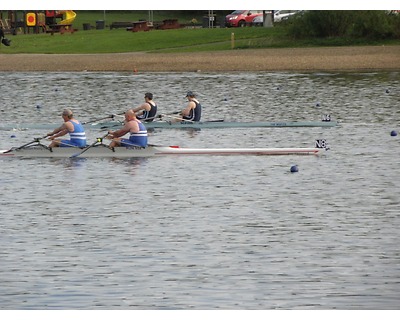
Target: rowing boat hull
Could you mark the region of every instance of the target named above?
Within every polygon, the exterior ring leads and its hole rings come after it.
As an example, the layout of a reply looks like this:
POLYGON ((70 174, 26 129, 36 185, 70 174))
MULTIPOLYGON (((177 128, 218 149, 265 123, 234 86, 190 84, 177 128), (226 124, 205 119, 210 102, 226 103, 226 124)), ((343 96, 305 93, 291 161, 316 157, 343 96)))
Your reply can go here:
POLYGON ((202 129, 211 128, 209 129, 218 128, 239 128, 262 127, 329 127, 336 126, 336 122, 313 121, 295 122, 227 122, 223 121, 195 122, 194 123, 188 122, 183 123, 179 122, 177 123, 163 122, 155 122, 145 123, 147 128, 165 128, 178 129, 187 128, 202 129))
MULTIPOLYGON (((335 121, 299 121, 277 122, 237 122, 215 121, 193 122, 180 122, 158 121, 144 123, 147 129, 154 129, 158 128, 163 129, 212 129, 235 128, 251 128, 274 127, 333 127, 339 124, 335 121)), ((103 129, 117 127, 121 126, 121 123, 111 122, 105 122, 103 123, 93 124, 92 127, 99 127, 103 129)))
POLYGON ((174 155, 228 155, 320 155, 326 150, 322 148, 208 148, 184 148, 172 146, 168 147, 160 146, 151 146, 144 148, 132 148, 118 147, 111 149, 102 144, 90 148, 86 150, 78 148, 54 148, 51 150, 39 145, 32 146, 20 149, 0 150, 0 156, 5 157, 38 158, 68 158, 72 157, 89 158, 137 158, 161 156, 174 155))
MULTIPOLYGON (((235 128, 246 128, 279 127, 333 127, 338 125, 338 122, 334 121, 298 121, 264 122, 237 122, 215 121, 193 122, 180 122, 158 121, 144 123, 147 129, 152 129, 156 128, 165 129, 212 129, 235 128)), ((17 124, 0 125, 0 130, 16 130, 39 129, 53 129, 59 126, 59 124, 34 124, 23 123, 17 124)), ((122 126, 122 123, 117 121, 110 121, 108 122, 101 122, 84 125, 86 128, 101 129, 117 128, 122 126)))

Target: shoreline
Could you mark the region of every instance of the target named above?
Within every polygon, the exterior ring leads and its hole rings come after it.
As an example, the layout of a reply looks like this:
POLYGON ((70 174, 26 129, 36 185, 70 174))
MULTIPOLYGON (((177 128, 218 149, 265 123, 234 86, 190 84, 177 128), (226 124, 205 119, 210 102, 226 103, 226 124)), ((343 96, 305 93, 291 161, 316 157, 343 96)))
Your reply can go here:
POLYGON ((400 46, 352 46, 350 47, 294 48, 262 49, 253 49, 207 52, 183 53, 149 53, 137 52, 133 53, 91 54, 5 54, 0 51, 0 71, 5 72, 75 72, 79 71, 98 72, 172 72, 242 72, 247 71, 251 72, 262 71, 294 71, 298 72, 339 71, 345 72, 360 71, 400 71, 400 46))

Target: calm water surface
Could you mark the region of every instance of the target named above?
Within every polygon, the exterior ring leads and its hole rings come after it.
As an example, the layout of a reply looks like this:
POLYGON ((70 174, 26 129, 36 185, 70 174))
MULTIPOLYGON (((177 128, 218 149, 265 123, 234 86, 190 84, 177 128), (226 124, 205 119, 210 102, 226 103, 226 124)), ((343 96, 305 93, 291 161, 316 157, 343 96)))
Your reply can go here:
MULTIPOLYGON (((151 133, 150 143, 191 147, 310 147, 318 137, 327 139, 332 150, 324 157, 204 156, 166 157, 142 159, 0 159, 0 284, 0 309, 397 309, 400 302, 400 199, 399 137, 390 136, 391 130, 400 130, 400 73, 388 73, 321 74, 261 73, 155 73, 151 74, 101 73, 1 73, 0 123, 56 123, 61 121, 60 112, 65 107, 72 108, 80 120, 84 121, 123 111, 142 102, 145 91, 153 92, 161 113, 182 109, 186 102, 184 97, 187 90, 195 90, 204 108, 204 119, 221 119, 247 121, 319 120, 326 113, 341 122, 341 126, 332 128, 268 128, 204 130, 199 131, 157 130, 151 133), (299 165, 299 173, 290 173, 290 166, 299 165)), ((21 145, 47 132, 39 130, 0 131, 0 149, 21 145)), ((104 133, 90 128, 87 133, 89 143, 104 133)))

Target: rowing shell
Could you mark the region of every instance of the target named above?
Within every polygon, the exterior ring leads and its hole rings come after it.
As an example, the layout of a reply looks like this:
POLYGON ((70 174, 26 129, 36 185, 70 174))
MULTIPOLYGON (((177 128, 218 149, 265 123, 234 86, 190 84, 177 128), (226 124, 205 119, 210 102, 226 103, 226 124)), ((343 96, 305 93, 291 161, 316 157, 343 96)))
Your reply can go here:
MULTIPOLYGON (((333 127, 338 125, 338 121, 298 121, 264 122, 229 122, 221 120, 217 120, 215 121, 185 122, 156 121, 144 123, 147 129, 159 128, 162 129, 186 129, 190 128, 195 129, 242 128, 273 127, 333 127)), ((17 124, 0 125, 0 130, 15 130, 38 129, 50 129, 58 127, 60 124, 36 124, 23 123, 17 124)), ((99 122, 85 125, 85 128, 102 129, 108 129, 121 127, 123 124, 118 121, 109 121, 107 122, 99 122)))
MULTIPOLYGON (((211 129, 234 128, 280 127, 333 127, 338 125, 338 122, 334 121, 310 121, 266 122, 229 122, 221 120, 214 121, 187 122, 185 121, 179 122, 162 121, 144 122, 147 129, 152 129, 156 128, 165 129, 211 129)), ((92 127, 97 128, 106 129, 116 127, 120 127, 122 123, 114 122, 104 122, 100 123, 92 124, 92 127)))
POLYGON ((0 157, 13 157, 13 156, 25 158, 66 158, 73 157, 90 158, 135 158, 174 155, 265 155, 321 155, 327 148, 237 148, 187 148, 175 146, 149 146, 145 148, 133 147, 116 147, 112 149, 103 144, 96 145, 88 149, 80 155, 82 149, 74 147, 66 148, 49 148, 39 143, 40 144, 33 145, 20 149, 0 150, 0 157))

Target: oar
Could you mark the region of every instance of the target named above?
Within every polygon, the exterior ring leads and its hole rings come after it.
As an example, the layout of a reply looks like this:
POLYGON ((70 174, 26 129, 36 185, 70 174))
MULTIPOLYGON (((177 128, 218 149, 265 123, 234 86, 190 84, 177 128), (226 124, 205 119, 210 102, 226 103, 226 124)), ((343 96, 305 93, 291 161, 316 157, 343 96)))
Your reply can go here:
POLYGON ((195 121, 189 119, 185 119, 181 117, 178 117, 169 115, 165 114, 167 115, 163 115, 165 116, 169 118, 170 118, 182 121, 194 123, 195 121))
POLYGON ((181 112, 179 111, 175 112, 163 114, 160 114, 153 117, 148 117, 150 118, 143 119, 143 122, 146 122, 147 120, 162 119, 162 117, 166 116, 167 117, 172 117, 172 115, 177 114, 178 114, 181 112))
MULTIPOLYGON (((114 124, 110 125, 106 125, 99 128, 102 130, 111 128, 122 125, 120 124, 114 124)), ((156 116, 148 118, 144 120, 143 121, 145 125, 146 121, 147 120, 161 119, 163 115, 156 115, 156 116)))
POLYGON ((150 117, 142 120, 144 121, 142 122, 146 123, 147 121, 147 120, 162 119, 163 115, 161 114, 159 115, 157 115, 153 117, 150 117))
MULTIPOLYGON (((181 113, 181 111, 175 111, 173 112, 172 112, 160 115, 156 115, 156 116, 144 119, 145 120, 150 120, 152 119, 161 118, 161 116, 171 115, 175 115, 181 113)), ((123 115, 126 113, 124 112, 115 114, 116 115, 123 115)))
POLYGON ((104 138, 108 135, 108 133, 106 134, 100 138, 97 138, 95 142, 88 146, 84 148, 84 149, 77 153, 72 155, 72 156, 69 157, 71 158, 75 158, 79 156, 85 152, 89 149, 96 145, 96 144, 100 142, 101 143, 104 138))
MULTIPOLYGON (((177 114, 181 113, 181 111, 173 111, 175 112, 166 113, 166 115, 170 115, 177 114)), ((116 115, 123 115, 126 113, 124 112, 115 114, 116 115)))
MULTIPOLYGON (((178 114, 182 111, 176 111, 174 112, 169 113, 165 114, 157 115, 156 116, 145 119, 142 121, 146 122, 146 120, 159 119, 160 119, 164 116, 168 116, 166 117, 176 114, 178 114)), ((112 125, 110 126, 106 125, 99 128, 101 129, 101 130, 115 127, 117 125, 112 125)), ((120 116, 125 114, 125 112, 121 112, 123 113, 119 113, 112 115, 114 116, 113 119, 116 116, 120 116)), ((190 121, 189 119, 188 121, 190 121)))
POLYGON ((92 123, 94 122, 98 122, 102 120, 111 119, 109 118, 114 119, 115 115, 116 114, 112 114, 110 115, 105 117, 92 120, 87 121, 82 123, 83 125, 92 123))
POLYGON ((21 146, 16 148, 12 148, 9 150, 4 152, 4 153, 8 153, 14 150, 19 150, 33 143, 38 142, 42 139, 46 138, 48 135, 47 133, 45 136, 37 138, 34 138, 34 140, 21 146))

